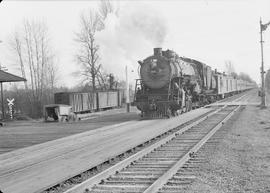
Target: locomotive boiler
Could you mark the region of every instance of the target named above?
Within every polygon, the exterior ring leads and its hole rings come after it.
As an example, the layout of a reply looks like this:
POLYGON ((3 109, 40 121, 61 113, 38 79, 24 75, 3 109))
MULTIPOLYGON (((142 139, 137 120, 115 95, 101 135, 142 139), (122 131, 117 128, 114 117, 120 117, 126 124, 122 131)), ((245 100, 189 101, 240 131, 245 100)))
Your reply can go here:
POLYGON ((183 60, 174 52, 170 50, 164 51, 160 48, 154 48, 154 54, 142 61, 139 61, 140 67, 140 77, 142 78, 137 80, 136 83, 135 93, 136 93, 134 101, 138 109, 142 112, 142 116, 156 116, 161 117, 165 116, 169 117, 176 114, 180 110, 190 110, 191 99, 192 95, 197 95, 200 91, 201 87, 200 82, 198 79, 198 72, 188 63, 183 60))
POLYGON ((140 65, 140 79, 136 80, 134 103, 141 112, 141 117, 167 117, 174 116, 180 113, 188 111, 193 107, 198 107, 208 103, 212 102, 218 98, 239 91, 247 89, 247 87, 238 87, 239 84, 243 85, 243 82, 222 73, 212 70, 211 67, 203 63, 193 59, 178 56, 174 51, 170 50, 162 51, 162 48, 154 48, 154 54, 141 61, 137 61, 140 65))

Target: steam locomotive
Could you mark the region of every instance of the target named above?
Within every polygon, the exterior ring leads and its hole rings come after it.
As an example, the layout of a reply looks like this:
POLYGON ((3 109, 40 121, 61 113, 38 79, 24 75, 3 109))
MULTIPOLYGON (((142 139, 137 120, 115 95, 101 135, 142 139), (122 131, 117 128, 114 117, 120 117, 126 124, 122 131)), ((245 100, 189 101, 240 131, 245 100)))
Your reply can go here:
POLYGON ((170 50, 162 51, 162 48, 154 48, 154 54, 141 61, 137 61, 140 65, 140 79, 136 80, 134 103, 141 112, 141 117, 170 117, 190 110, 193 108, 205 105, 219 99, 255 87, 254 83, 249 82, 229 76, 224 73, 220 73, 215 70, 212 70, 211 67, 203 63, 193 59, 178 56, 174 51, 170 50))

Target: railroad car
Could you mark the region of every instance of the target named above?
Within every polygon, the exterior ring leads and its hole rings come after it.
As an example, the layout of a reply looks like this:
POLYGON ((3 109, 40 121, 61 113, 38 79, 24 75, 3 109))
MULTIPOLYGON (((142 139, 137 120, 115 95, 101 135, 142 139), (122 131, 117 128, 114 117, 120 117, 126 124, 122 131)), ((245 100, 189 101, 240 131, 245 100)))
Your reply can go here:
POLYGON ((140 79, 136 80, 134 103, 141 112, 141 117, 168 117, 177 115, 179 113, 185 112, 190 110, 194 107, 198 107, 212 102, 216 100, 254 87, 254 83, 250 83, 227 75, 224 73, 220 73, 213 69, 209 66, 199 61, 192 59, 178 56, 175 52, 170 50, 162 51, 162 48, 154 48, 154 54, 141 61, 137 61, 140 65, 140 79))
POLYGON ((122 105, 122 100, 123 96, 121 90, 116 90, 118 91, 109 91, 87 92, 82 93, 78 92, 65 92, 55 93, 54 97, 55 103, 56 104, 62 104, 69 105, 72 107, 72 111, 77 114, 80 113, 84 113, 91 112, 99 110, 112 108, 119 107, 122 105))

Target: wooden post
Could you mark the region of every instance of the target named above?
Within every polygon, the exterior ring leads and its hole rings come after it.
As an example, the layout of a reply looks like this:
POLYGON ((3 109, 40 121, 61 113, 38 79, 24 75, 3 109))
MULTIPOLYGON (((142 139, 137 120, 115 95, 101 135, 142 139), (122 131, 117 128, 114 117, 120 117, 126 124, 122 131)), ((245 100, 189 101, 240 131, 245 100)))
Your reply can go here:
POLYGON ((127 65, 125 69, 126 73, 126 108, 127 112, 130 112, 130 106, 129 91, 129 83, 128 72, 128 68, 127 65))
POLYGON ((2 113, 2 117, 3 121, 5 118, 5 114, 4 103, 4 99, 3 88, 3 84, 1 81, 1 101, 2 113))
POLYGON ((263 52, 263 43, 262 30, 263 32, 262 27, 262 22, 260 17, 260 36, 261 52, 261 79, 262 83, 261 88, 261 107, 264 108, 266 107, 265 89, 265 84, 264 75, 265 71, 264 73, 264 67, 263 52))

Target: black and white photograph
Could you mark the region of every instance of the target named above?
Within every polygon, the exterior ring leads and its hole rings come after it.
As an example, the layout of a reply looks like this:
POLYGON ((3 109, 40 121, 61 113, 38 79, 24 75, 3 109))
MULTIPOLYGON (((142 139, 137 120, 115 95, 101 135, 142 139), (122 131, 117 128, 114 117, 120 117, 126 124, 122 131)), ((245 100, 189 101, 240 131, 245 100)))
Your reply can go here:
POLYGON ((270 193, 270 0, 55 0, 0 0, 0 193, 270 193))

